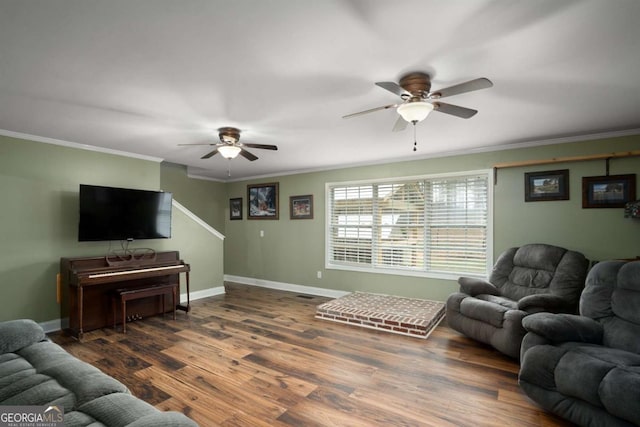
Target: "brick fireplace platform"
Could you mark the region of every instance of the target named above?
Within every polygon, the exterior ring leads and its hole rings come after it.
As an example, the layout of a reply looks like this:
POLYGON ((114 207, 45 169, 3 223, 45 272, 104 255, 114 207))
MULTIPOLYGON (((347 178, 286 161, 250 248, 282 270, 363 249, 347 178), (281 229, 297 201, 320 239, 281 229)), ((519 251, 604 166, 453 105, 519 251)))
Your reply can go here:
POLYGON ((389 332, 421 338, 427 338, 431 332, 443 318, 445 313, 445 303, 434 301, 376 294, 356 292, 317 306, 315 317, 321 319, 389 332))

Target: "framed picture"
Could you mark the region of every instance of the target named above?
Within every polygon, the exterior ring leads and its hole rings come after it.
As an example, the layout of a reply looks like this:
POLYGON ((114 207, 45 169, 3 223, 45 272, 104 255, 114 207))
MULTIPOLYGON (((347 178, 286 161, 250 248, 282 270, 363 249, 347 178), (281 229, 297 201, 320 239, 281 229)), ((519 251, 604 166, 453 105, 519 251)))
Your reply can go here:
POLYGON ((525 173, 525 202, 540 201, 569 200, 569 169, 561 170, 525 173))
POLYGON ((278 189, 279 185, 278 183, 266 183, 268 184, 247 185, 247 219, 279 219, 278 189))
POLYGON ((582 208, 624 208, 626 203, 636 199, 636 174, 630 174, 626 175, 616 175, 593 177, 582 177, 582 208))
POLYGON ((290 219, 313 219, 313 195, 305 195, 301 196, 290 196, 290 219))
POLYGON ((242 207, 242 198, 231 198, 229 202, 230 202, 230 220, 241 220, 243 216, 242 207))

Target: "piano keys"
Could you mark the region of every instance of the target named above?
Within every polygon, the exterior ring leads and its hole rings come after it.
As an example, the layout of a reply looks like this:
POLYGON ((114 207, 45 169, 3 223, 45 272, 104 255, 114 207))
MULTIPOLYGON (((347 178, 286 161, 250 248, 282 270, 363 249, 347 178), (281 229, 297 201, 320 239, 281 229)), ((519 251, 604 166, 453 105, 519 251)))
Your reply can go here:
MULTIPOLYGON (((85 332, 109 326, 114 324, 111 303, 111 295, 116 289, 135 288, 160 284, 176 283, 180 285, 180 273, 186 273, 187 305, 177 304, 176 310, 190 311, 189 298, 189 278, 190 266, 180 259, 178 251, 157 252, 153 259, 144 259, 134 260, 126 265, 111 266, 105 257, 61 258, 60 271, 62 297, 61 302, 61 319, 69 318, 67 332, 80 340, 85 332)), ((162 314, 163 310, 160 297, 152 297, 130 302, 126 310, 137 317, 145 317, 162 314)), ((171 300, 168 293, 166 299, 171 300)))
POLYGON ((131 270, 124 270, 112 271, 97 273, 92 273, 87 275, 87 280, 96 279, 106 279, 108 280, 113 277, 123 275, 130 275, 131 277, 139 275, 147 275, 150 273, 155 275, 155 273, 160 271, 164 272, 169 270, 178 271, 183 269, 184 265, 174 265, 159 267, 147 268, 143 268, 131 270))

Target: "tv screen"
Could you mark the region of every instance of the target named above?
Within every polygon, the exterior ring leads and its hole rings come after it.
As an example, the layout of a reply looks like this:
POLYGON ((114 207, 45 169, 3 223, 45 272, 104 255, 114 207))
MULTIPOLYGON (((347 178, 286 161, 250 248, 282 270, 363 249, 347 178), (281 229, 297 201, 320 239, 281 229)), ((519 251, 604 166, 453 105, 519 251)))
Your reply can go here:
POLYGON ((78 241, 85 241, 129 240, 146 239, 171 238, 171 232, 172 194, 165 192, 118 188, 80 184, 79 193, 79 209, 80 213, 79 224, 78 241))

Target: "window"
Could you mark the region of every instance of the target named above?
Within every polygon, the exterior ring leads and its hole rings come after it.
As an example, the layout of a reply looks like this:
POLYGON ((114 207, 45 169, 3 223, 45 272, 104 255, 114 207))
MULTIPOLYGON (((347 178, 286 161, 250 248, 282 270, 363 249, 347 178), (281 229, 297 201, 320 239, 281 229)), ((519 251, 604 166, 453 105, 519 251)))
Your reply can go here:
POLYGON ((327 184, 327 267, 347 269, 442 277, 457 276, 461 274, 485 276, 489 265, 490 183, 490 174, 484 171, 464 174, 431 176, 389 181, 327 184))

